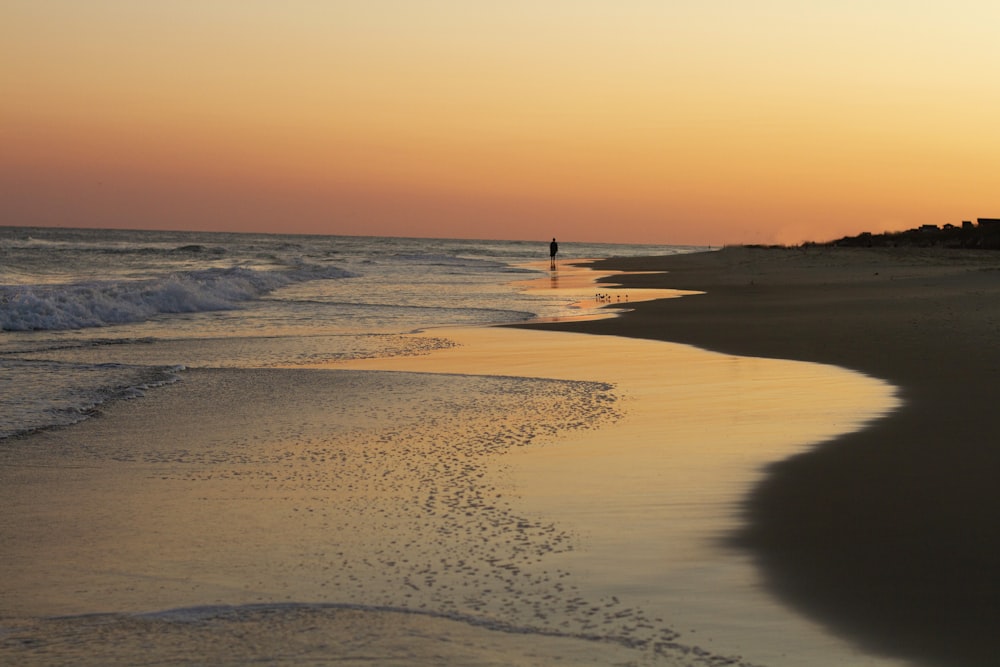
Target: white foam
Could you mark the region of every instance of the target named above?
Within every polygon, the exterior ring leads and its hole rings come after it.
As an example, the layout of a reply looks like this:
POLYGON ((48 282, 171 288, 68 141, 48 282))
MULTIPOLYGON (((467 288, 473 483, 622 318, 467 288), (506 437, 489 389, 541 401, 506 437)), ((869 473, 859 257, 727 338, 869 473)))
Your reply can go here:
POLYGON ((0 359, 0 439, 51 427, 70 425, 86 419, 96 408, 109 400, 139 398, 147 391, 177 381, 184 366, 151 367, 108 363, 90 364, 10 359, 0 359))
POLYGON ((0 330, 13 331, 48 330, 66 330, 141 322, 162 314, 188 313, 236 309, 244 302, 256 299, 286 285, 310 280, 346 278, 355 275, 343 269, 302 264, 290 270, 262 271, 247 268, 213 269, 175 273, 153 279, 136 281, 116 280, 56 285, 28 285, 0 287, 0 330))

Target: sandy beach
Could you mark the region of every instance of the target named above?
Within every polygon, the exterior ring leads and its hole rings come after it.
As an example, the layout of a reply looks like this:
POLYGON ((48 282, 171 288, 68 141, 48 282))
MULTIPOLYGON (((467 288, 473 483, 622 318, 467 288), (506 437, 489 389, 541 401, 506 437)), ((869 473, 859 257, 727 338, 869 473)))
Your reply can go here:
POLYGON ((421 357, 360 360, 329 369, 191 369, 182 381, 139 400, 113 404, 98 419, 17 440, 3 458, 5 517, 0 655, 22 664, 133 664, 141 655, 172 663, 200 660, 226 665, 263 657, 279 664, 306 658, 352 664, 546 664, 753 665, 836 664, 845 656, 880 666, 769 599, 749 559, 719 541, 739 526, 738 503, 766 463, 872 419, 893 398, 884 385, 832 367, 720 355, 654 341, 504 328, 467 328, 426 333, 455 339, 460 345, 421 357))
MULTIPOLYGON (((991 324, 995 321, 993 256, 917 251, 733 249, 699 255, 604 262, 597 272, 622 287, 584 306, 627 311, 624 316, 528 325, 430 330, 419 337, 446 337, 456 344, 419 356, 282 368, 194 368, 141 400, 113 403, 85 423, 15 439, 1 454, 4 558, 0 564, 0 659, 25 664, 134 664, 140 657, 169 664, 328 661, 340 664, 587 665, 977 665, 991 662, 997 585, 991 577, 997 504, 988 493, 996 462, 990 451, 991 324)), ((565 266, 536 289, 575 290, 591 271, 565 266)))
POLYGON ((1000 607, 997 553, 1000 546, 1000 498, 995 491, 1000 462, 994 395, 1000 364, 996 344, 1000 321, 1000 257, 988 252, 908 248, 872 249, 806 248, 797 249, 728 248, 719 252, 648 260, 618 260, 599 263, 596 268, 668 272, 615 278, 623 284, 704 291, 703 295, 639 304, 627 316, 614 320, 544 325, 552 328, 677 341, 735 354, 822 362, 856 370, 898 385, 904 406, 865 430, 834 439, 815 449, 776 464, 744 503, 747 526, 732 537, 759 562, 771 590, 797 609, 872 650, 913 660, 916 665, 992 665, 1000 649, 994 633, 1000 607))

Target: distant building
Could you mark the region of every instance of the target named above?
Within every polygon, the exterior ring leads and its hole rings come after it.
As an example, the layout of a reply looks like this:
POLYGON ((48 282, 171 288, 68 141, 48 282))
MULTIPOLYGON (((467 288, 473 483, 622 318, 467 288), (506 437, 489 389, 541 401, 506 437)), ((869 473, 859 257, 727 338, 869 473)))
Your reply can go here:
POLYGON ((973 228, 974 226, 971 220, 964 220, 966 221, 962 221, 962 229, 964 230, 968 230, 973 228))
MULTIPOLYGON (((939 226, 932 224, 925 224, 920 226, 919 230, 923 232, 939 231, 939 226)), ((1000 220, 997 221, 1000 222, 1000 220)))
POLYGON ((978 218, 977 221, 979 226, 994 227, 994 228, 1000 226, 1000 218, 978 218))

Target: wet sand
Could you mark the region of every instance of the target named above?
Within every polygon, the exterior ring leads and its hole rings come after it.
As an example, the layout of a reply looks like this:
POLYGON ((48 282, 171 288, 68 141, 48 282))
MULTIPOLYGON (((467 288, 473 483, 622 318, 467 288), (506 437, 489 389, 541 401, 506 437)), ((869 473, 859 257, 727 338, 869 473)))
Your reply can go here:
MULTIPOLYGON (((708 294, 646 303, 630 292, 627 317, 544 325, 631 336, 627 338, 505 328, 428 332, 455 340, 460 346, 417 358, 361 361, 328 369, 196 369, 143 399, 116 404, 86 423, 17 440, 0 461, 4 549, 0 570, 0 658, 24 664, 134 663, 139 656, 236 664, 246 655, 278 664, 336 659, 347 664, 437 664, 896 665, 875 643, 866 650, 777 602, 763 584, 782 591, 773 573, 796 574, 794 563, 763 561, 769 580, 762 581, 750 555, 765 553, 756 515, 741 506, 753 486, 769 488, 761 467, 858 429, 896 404, 887 385, 837 368, 718 354, 636 338, 661 336, 664 309, 710 298, 709 269, 679 287, 708 294)), ((614 276, 615 282, 654 281, 671 288, 668 276, 614 276)), ((576 273, 563 267, 560 290, 576 273)), ((859 433, 876 432, 890 417, 859 433)))
POLYGON ((557 377, 611 382, 620 398, 621 419, 596 431, 510 452, 505 458, 524 513, 542 515, 580 539, 577 548, 546 558, 571 573, 584 598, 618 601, 673 629, 682 644, 760 665, 896 665, 894 661, 860 651, 774 601, 766 591, 751 560, 725 542, 741 525, 740 502, 759 479, 766 465, 848 431, 860 429, 898 405, 892 386, 831 366, 717 354, 686 346, 626 338, 497 328, 430 331, 457 341, 458 346, 423 357, 358 360, 347 365, 355 369, 391 368, 416 373, 469 373, 481 376, 557 377))
POLYGON ((12 441, 1 455, 4 557, 0 564, 0 659, 23 664, 133 664, 140 659, 238 664, 249 655, 280 665, 306 659, 351 664, 618 664, 840 664, 845 656, 879 666, 769 600, 747 558, 719 543, 738 524, 738 502, 766 463, 870 419, 891 395, 885 386, 830 367, 718 355, 652 341, 496 328, 433 331, 461 344, 423 357, 359 361, 336 369, 191 369, 180 380, 139 400, 113 404, 94 420, 12 441), (805 393, 789 388, 818 385, 825 390, 805 393))
POLYGON ((676 341, 734 354, 830 363, 885 379, 900 387, 904 407, 865 430, 845 435, 774 465, 744 503, 746 527, 735 531, 731 540, 757 559, 770 590, 793 607, 872 651, 898 656, 922 665, 990 665, 1000 653, 995 627, 1000 614, 999 529, 1000 430, 993 391, 1000 376, 1000 256, 993 253, 936 249, 794 249, 728 248, 716 253, 602 262, 596 268, 670 272, 617 278, 624 285, 704 291, 703 295, 634 305, 634 311, 619 319, 543 325, 548 328, 676 341))
MULTIPOLYGON (((69 428, 41 432, 6 443, 0 454, 3 555, 0 566, 0 662, 26 665, 175 663, 241 664, 250 660, 278 664, 336 661, 340 664, 547 664, 563 655, 580 664, 608 664, 634 643, 612 614, 642 615, 618 603, 584 599, 565 573, 542 558, 569 548, 574 537, 545 517, 521 514, 513 504, 514 490, 495 458, 539 439, 595 428, 617 418, 607 385, 554 380, 298 369, 191 369, 178 382, 137 400, 110 404, 100 416, 69 428)), ((643 641, 673 641, 670 629, 650 626, 643 641)))
MULTIPOLYGON (((342 664, 591 664, 708 665, 891 664, 860 652, 770 599, 748 558, 721 541, 740 524, 739 501, 760 475, 760 466, 873 419, 894 402, 887 386, 835 368, 721 355, 654 341, 503 328, 428 331, 419 339, 449 338, 458 346, 415 357, 359 361, 330 368, 194 368, 143 399, 108 405, 95 420, 14 440, 0 454, 4 557, 0 564, 0 659, 23 664, 132 664, 141 660, 238 664, 251 657, 277 664, 336 660, 342 664)), ((559 289, 575 290, 583 275, 564 268, 559 289)))

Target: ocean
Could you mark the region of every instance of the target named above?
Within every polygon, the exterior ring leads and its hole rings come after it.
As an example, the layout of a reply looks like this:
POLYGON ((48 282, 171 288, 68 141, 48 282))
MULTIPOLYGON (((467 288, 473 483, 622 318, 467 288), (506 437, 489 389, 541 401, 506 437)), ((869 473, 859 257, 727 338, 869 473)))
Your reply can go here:
MULTIPOLYGON (((158 386, 175 381, 185 369, 197 367, 256 368, 293 364, 314 365, 332 360, 419 354, 450 343, 445 339, 417 339, 408 334, 430 327, 497 324, 574 314, 573 296, 528 294, 511 283, 543 275, 524 264, 547 259, 548 241, 507 241, 28 228, 0 227, 0 438, 80 421, 111 399, 135 398, 158 386)), ((578 244, 563 241, 559 259, 673 254, 697 248, 648 245, 578 244)))

